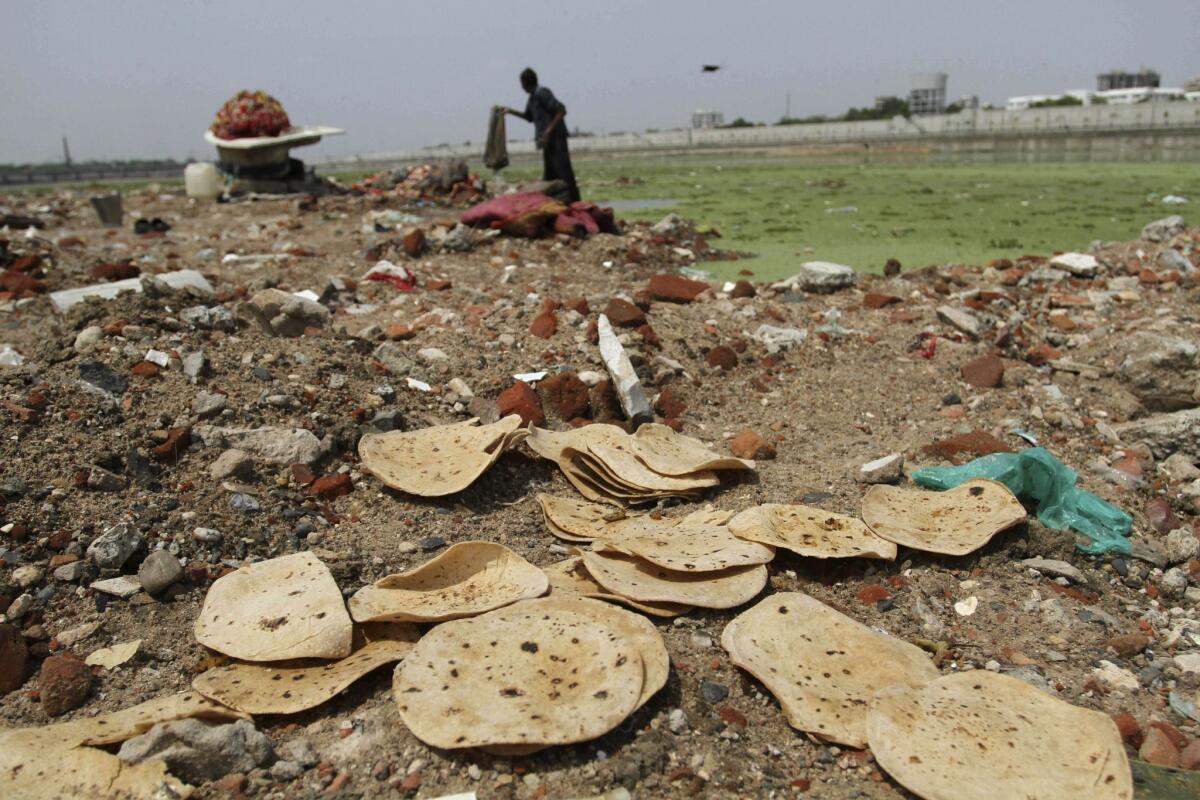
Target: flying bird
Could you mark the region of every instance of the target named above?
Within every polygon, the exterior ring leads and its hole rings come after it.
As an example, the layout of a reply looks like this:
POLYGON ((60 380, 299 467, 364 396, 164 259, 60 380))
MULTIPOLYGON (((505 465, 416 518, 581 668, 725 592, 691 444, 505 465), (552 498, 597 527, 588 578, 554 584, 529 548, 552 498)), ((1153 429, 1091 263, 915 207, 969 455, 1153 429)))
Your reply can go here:
POLYGON ((710 64, 702 64, 702 72, 706 73, 718 71, 722 67, 720 65, 710 64))

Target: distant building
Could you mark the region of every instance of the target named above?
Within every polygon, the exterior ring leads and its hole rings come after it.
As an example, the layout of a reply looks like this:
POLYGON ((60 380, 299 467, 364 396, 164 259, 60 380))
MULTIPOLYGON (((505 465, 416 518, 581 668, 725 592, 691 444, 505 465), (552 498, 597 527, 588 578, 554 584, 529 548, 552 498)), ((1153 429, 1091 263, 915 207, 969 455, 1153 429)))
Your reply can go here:
POLYGON ((1200 74, 1185 81, 1183 85, 1184 91, 1188 93, 1200 92, 1200 74))
POLYGON ((881 111, 889 106, 893 106, 901 99, 897 97, 888 95, 890 96, 876 96, 874 99, 874 109, 877 111, 881 111))
POLYGON ((957 101, 957 104, 964 110, 978 109, 980 106, 980 101, 978 95, 961 95, 957 101))
POLYGON ((1160 75, 1157 71, 1143 68, 1136 73, 1115 70, 1097 75, 1097 92, 1103 92, 1124 89, 1149 88, 1158 88, 1160 84, 1160 75))
POLYGON ((911 81, 911 87, 909 97, 909 109, 911 114, 916 115, 938 114, 943 112, 946 104, 946 96, 947 74, 938 72, 913 75, 911 81))
POLYGON ((1095 93, 1096 98, 1101 99, 1110 104, 1132 104, 1154 100, 1171 100, 1186 99, 1185 91, 1180 88, 1161 88, 1157 87, 1148 87, 1117 89, 1095 93))
POLYGON ((693 129, 714 128, 724 125, 724 116, 722 112, 709 110, 696 110, 691 116, 691 126, 693 129))

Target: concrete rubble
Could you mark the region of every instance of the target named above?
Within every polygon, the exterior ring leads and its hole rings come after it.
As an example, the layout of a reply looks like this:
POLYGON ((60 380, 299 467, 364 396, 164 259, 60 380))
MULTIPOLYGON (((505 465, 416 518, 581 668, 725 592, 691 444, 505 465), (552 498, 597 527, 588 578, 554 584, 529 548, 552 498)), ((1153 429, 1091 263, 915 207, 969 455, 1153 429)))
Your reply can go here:
MULTIPOLYGON (((723 636, 759 604, 807 595, 829 633, 855 643, 846 671, 898 652, 911 663, 909 692, 974 672, 1036 704, 1040 732, 1083 710, 1123 768, 1128 758, 1195 768, 1200 733, 1200 325, 1196 320, 1200 231, 1179 217, 1149 222, 1139 241, 1096 243, 1083 253, 1033 255, 875 275, 822 261, 799 263, 775 281, 680 217, 620 224, 618 233, 524 239, 458 226, 452 193, 478 194, 470 177, 452 180, 436 203, 415 202, 434 171, 374 175, 352 195, 195 206, 161 186, 130 191, 125 201, 171 225, 154 236, 98 229, 86 198, 64 191, 3 202, 46 223, 31 237, 1 233, 0 268, 23 276, 0 299, 0 375, 0 732, 78 724, 152 700, 176 706, 101 742, 87 736, 70 747, 114 751, 125 764, 157 765, 207 795, 514 796, 902 796, 905 772, 860 727, 823 742, 802 701, 772 682, 768 637, 723 636), (937 496, 964 519, 941 533, 980 529, 963 552, 898 537, 863 499, 905 497, 910 520, 935 501, 908 482, 915 468, 958 465, 1036 443, 1078 474, 1079 485, 1134 517, 1128 551, 1086 555, 1071 527, 1051 528, 1018 503, 995 515, 964 487, 937 496), (519 695, 570 650, 567 629, 612 656, 562 716, 543 726, 519 695), (511 704, 497 724, 463 726, 490 754, 442 740, 452 724, 404 699, 438 685, 473 703, 511 704), (482 693, 437 665, 498 630, 496 664, 515 671, 511 696, 482 693), (362 449, 387 436, 383 463, 410 464, 398 450, 430 429, 418 466, 429 483, 451 482, 464 463, 476 467, 458 492, 410 492, 362 449), (304 709, 263 723, 202 693, 240 696, 230 674, 263 681, 261 695, 304 709), (228 587, 284 557, 320 565, 320 610, 288 605, 317 583, 308 571, 234 592, 228 587), (279 662, 299 618, 307 630, 337 622, 333 647, 314 663, 279 662), (251 634, 209 650, 195 631, 209 597, 227 605, 205 611, 205 643, 234 612, 251 634), (273 690, 292 669, 312 669, 312 703, 273 690), (372 623, 352 615, 373 591, 395 603, 372 623), (452 606, 418 628, 416 607, 435 595, 452 606), (473 418, 488 427, 464 459, 461 430, 473 418), (85 657, 125 645, 121 659, 85 657)), ((840 669, 827 669, 829 697, 848 690, 840 669)), ((768 604, 757 621, 794 632, 768 604)), ((883 709, 873 695, 845 701, 883 709)))

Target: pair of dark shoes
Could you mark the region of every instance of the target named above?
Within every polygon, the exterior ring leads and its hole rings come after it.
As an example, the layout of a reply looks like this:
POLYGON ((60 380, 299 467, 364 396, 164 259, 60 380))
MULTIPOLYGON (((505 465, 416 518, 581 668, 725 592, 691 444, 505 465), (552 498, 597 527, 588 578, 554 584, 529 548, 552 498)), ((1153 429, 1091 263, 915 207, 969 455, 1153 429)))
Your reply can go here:
POLYGON ((160 218, 155 218, 148 220, 140 217, 134 224, 134 233, 139 235, 153 232, 164 233, 171 229, 170 225, 160 218))

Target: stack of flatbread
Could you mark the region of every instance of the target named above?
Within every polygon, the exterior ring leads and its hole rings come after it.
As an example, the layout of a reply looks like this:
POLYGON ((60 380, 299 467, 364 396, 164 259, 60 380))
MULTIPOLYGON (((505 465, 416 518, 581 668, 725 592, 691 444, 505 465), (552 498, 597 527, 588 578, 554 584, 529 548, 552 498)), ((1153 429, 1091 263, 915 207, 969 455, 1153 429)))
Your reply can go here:
POLYGON ((775 548, 735 537, 727 526, 731 513, 703 508, 681 518, 662 518, 655 515, 627 515, 603 505, 543 495, 537 497, 549 529, 564 540, 590 544, 592 549, 551 569, 552 590, 613 599, 655 615, 674 616, 690 607, 727 608, 746 602, 760 592, 767 580, 766 564, 774 557, 775 548))
POLYGON ((192 681, 195 692, 233 709, 252 714, 294 714, 327 701, 376 668, 402 659, 421 635, 413 624, 399 623, 364 626, 356 632, 339 589, 327 566, 308 551, 243 566, 217 580, 208 592, 194 629, 197 642, 234 660, 230 663, 204 672, 192 681))
POLYGON ((565 432, 555 432, 534 428, 526 441, 531 450, 544 458, 556 462, 567 478, 584 497, 593 502, 627 505, 654 502, 662 498, 695 496, 720 483, 719 471, 755 469, 755 462, 715 453, 697 439, 679 434, 667 426, 656 424, 642 425, 632 436, 612 425, 595 424, 565 432))

